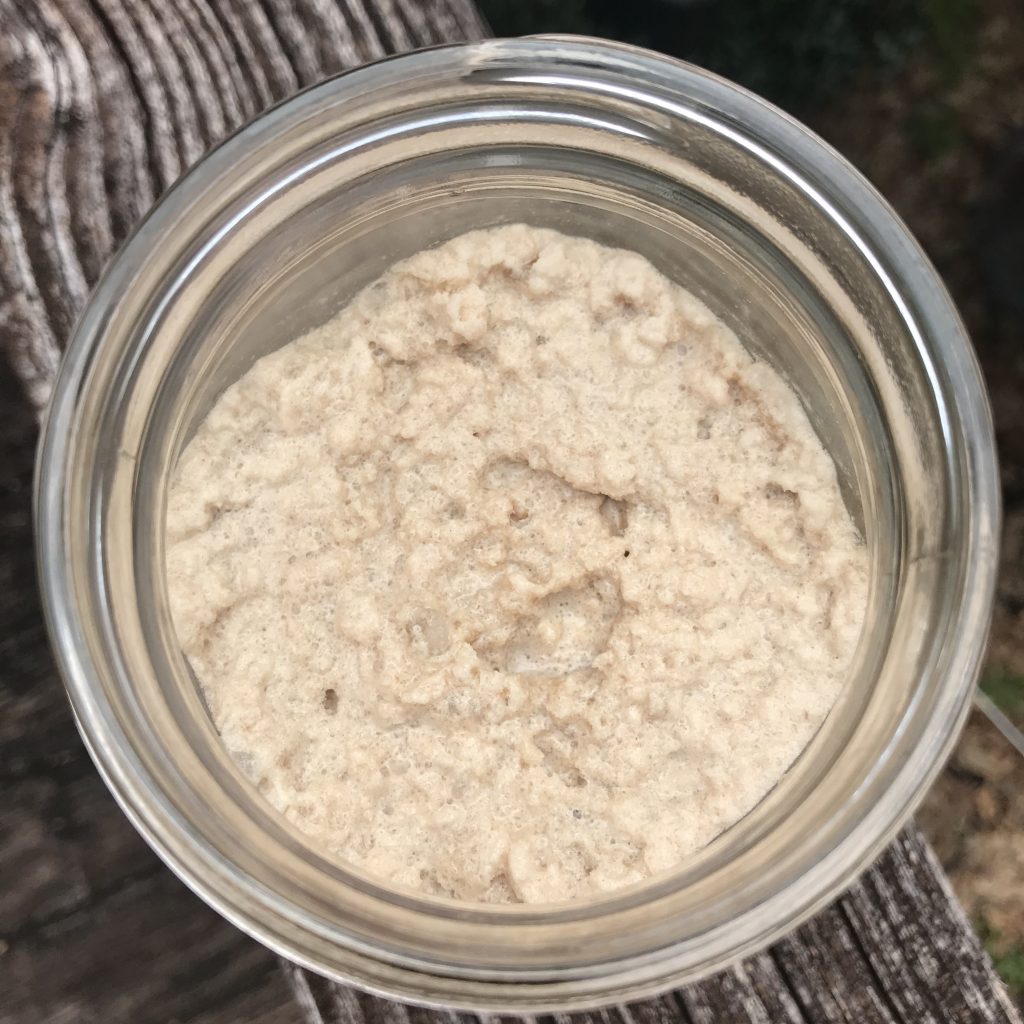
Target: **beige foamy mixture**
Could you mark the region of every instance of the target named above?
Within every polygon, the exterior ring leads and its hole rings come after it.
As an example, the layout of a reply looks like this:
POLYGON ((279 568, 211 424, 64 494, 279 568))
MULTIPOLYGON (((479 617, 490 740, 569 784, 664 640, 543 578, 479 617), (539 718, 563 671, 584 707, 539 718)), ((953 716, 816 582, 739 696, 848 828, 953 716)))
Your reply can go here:
POLYGON ((314 840, 357 867, 392 882, 470 900, 543 902, 575 899, 620 887, 677 864, 749 811, 779 779, 819 726, 837 695, 858 637, 866 599, 867 556, 841 501, 834 470, 792 392, 697 301, 636 255, 545 230, 516 226, 469 234, 396 265, 331 322, 262 360, 223 395, 182 457, 171 490, 167 524, 170 600, 178 632, 228 749, 269 800, 314 840))

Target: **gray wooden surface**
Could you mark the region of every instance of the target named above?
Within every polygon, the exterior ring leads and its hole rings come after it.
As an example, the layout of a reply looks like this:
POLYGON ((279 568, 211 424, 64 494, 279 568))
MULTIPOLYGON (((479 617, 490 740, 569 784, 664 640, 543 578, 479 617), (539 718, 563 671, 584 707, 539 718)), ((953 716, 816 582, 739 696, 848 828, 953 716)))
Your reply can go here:
MULTIPOLYGON (((484 34, 486 29, 469 0, 0 0, 0 345, 7 360, 0 368, 0 843, 0 1024, 47 1022, 385 1022, 426 1024, 446 1016, 400 1006, 335 985, 279 961, 210 912, 163 868, 123 819, 84 755, 47 650, 35 589, 31 552, 30 495, 35 418, 76 315, 107 258, 155 199, 214 142, 269 104, 338 69, 391 52, 484 34)), ((574 1018, 602 1024, 833 1022, 1005 1022, 1019 1021, 919 833, 910 827, 849 893, 786 940, 727 972, 656 1001, 574 1018)))

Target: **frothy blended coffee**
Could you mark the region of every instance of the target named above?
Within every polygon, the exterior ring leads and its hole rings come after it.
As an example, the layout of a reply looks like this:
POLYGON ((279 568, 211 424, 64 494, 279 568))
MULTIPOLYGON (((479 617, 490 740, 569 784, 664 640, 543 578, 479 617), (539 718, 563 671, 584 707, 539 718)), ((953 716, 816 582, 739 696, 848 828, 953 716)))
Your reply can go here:
POLYGON ((260 361, 220 399, 182 456, 172 484, 167 520, 169 597, 178 633, 228 749, 270 802, 331 854, 383 880, 467 900, 545 902, 578 899, 630 884, 676 864, 746 814, 777 782, 822 723, 847 673, 866 609, 867 555, 840 497, 835 470, 794 394, 768 365, 754 360, 707 308, 638 255, 533 227, 512 226, 468 234, 397 264, 330 322, 260 361))

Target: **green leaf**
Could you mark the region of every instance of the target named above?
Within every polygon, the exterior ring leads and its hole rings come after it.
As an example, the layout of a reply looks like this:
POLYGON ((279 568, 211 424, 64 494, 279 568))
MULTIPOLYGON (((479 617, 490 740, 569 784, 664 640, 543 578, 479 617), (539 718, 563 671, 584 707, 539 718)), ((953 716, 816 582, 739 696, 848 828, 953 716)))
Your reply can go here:
POLYGON ((992 928, 985 919, 977 922, 976 930, 986 951, 992 959, 995 969, 1006 985, 1013 997, 1018 998, 1024 996, 1024 947, 1017 944, 1008 947, 997 929, 992 928))
POLYGON ((954 85, 960 80, 967 69, 975 52, 978 29, 980 24, 980 10, 977 0, 926 0, 925 5, 933 51, 938 70, 947 85, 954 85))
POLYGON ((906 124, 907 137, 918 154, 928 160, 934 160, 957 148, 963 137, 958 117, 955 111, 944 104, 936 104, 926 106, 910 114, 906 124))
POLYGON ((983 673, 980 684, 982 691, 1005 713, 1012 718, 1024 718, 1024 675, 1013 672, 1002 666, 991 666, 983 673))

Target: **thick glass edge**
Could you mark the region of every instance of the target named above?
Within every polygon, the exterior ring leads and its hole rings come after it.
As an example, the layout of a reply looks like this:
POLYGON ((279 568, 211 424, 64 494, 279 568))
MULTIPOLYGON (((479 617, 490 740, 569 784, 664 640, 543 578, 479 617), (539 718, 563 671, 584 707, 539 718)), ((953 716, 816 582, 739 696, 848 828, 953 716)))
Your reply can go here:
MULTIPOLYGON (((132 276, 124 255, 106 274, 81 321, 58 380, 40 448, 36 500, 41 578, 49 626, 80 724, 103 774, 135 823, 176 871, 237 924, 244 924, 205 883, 201 885, 142 822, 132 805, 140 798, 124 751, 111 742, 111 723, 95 698, 96 689, 89 679, 92 670, 75 651, 76 620, 67 603, 71 585, 65 558, 51 556, 63 550, 65 498, 60 483, 70 448, 78 388, 85 377, 91 346, 102 330, 103 312, 132 276)), ((971 518, 965 586, 972 597, 960 611, 963 628, 983 634, 990 614, 998 515, 995 463, 990 420, 978 370, 955 312, 918 248, 874 191, 844 162, 832 167, 837 158, 803 128, 786 118, 787 126, 800 140, 800 154, 820 173, 827 169, 848 194, 844 197, 866 217, 866 224, 858 224, 885 252, 915 268, 914 278, 901 284, 924 300, 919 312, 949 374, 957 401, 966 482, 981 500, 978 520, 971 518)), ((631 62, 674 66, 677 73, 689 76, 690 84, 711 85, 727 99, 741 98, 770 118, 777 116, 767 104, 693 69, 631 49, 562 40, 480 44, 480 49, 501 53, 513 49, 521 60, 524 47, 539 47, 544 59, 594 58, 595 49, 628 52, 631 62)), ((211 165, 201 165, 183 180, 137 231, 123 251, 145 249, 176 218, 175 205, 185 207, 203 186, 201 172, 212 172, 211 165)), ((240 133, 210 158, 228 159, 223 150, 258 128, 269 132, 275 118, 289 120, 302 109, 315 109, 320 91, 333 89, 336 80, 306 91, 240 133)), ((958 698, 960 719, 967 713, 970 689, 955 683, 976 674, 981 651, 953 650, 948 665, 950 699, 958 698)), ((893 835, 928 780, 906 765, 900 779, 908 800, 883 834, 856 858, 862 865, 893 835)), ((471 63, 466 48, 446 48, 393 60, 437 60, 444 54, 456 53, 463 67, 471 63)), ((956 731, 954 727, 933 752, 939 756, 951 747, 956 731)), ((835 893, 826 891, 799 916, 805 917, 835 893)), ((273 938, 251 927, 245 928, 273 946, 273 938)), ((295 958, 296 950, 289 946, 280 950, 295 958)), ((772 936, 750 940, 758 946, 772 936)), ((796 922, 790 918, 776 932, 796 922)), ((409 998, 425 998, 419 990, 409 998)))

